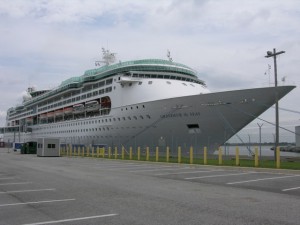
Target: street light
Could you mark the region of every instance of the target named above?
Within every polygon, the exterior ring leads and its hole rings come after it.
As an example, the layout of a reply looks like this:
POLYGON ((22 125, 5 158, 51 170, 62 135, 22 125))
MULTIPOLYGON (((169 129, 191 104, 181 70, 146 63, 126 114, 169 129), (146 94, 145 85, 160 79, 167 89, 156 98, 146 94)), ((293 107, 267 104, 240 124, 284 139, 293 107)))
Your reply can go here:
POLYGON ((279 119, 278 104, 278 100, 277 83, 277 67, 276 56, 281 54, 286 52, 284 51, 276 52, 276 50, 274 47, 273 51, 267 51, 267 55, 265 56, 266 58, 273 57, 274 59, 274 67, 275 85, 275 107, 276 113, 275 111, 276 123, 276 133, 275 146, 274 155, 276 161, 276 148, 278 147, 279 143, 279 119))

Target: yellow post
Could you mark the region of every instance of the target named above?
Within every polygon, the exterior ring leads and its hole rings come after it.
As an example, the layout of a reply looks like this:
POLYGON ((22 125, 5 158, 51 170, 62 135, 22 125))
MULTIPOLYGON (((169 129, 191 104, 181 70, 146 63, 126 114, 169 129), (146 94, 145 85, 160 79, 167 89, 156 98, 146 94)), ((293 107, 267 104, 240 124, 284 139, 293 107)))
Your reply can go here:
POLYGON ((239 153, 239 149, 237 145, 236 150, 236 166, 240 166, 239 153))
POLYGON ((178 163, 181 163, 181 148, 182 147, 178 146, 178 163))
POLYGON ((158 162, 159 156, 159 149, 160 148, 156 147, 156 162, 158 162))
POLYGON ((258 167, 259 164, 258 159, 258 149, 259 148, 255 147, 255 167, 258 167))
POLYGON ((132 159, 132 147, 130 147, 129 152, 129 157, 131 161, 132 159))
POLYGON ((99 158, 99 147, 97 147, 96 150, 96 157, 99 158))
POLYGON ((101 148, 100 149, 100 155, 103 159, 104 158, 105 152, 105 148, 103 147, 101 148))
POLYGON ((167 146, 166 149, 166 162, 169 162, 170 153, 169 146, 167 146))
POLYGON ((123 145, 122 147, 122 158, 124 161, 125 153, 125 149, 123 145))
POLYGON ((114 156, 115 154, 115 159, 117 159, 118 150, 116 145, 115 149, 115 153, 114 156))
POLYGON ((92 151, 92 157, 94 157, 94 147, 91 147, 92 151))
POLYGON ((140 160, 140 148, 139 146, 137 152, 138 156, 138 160, 140 160))
POLYGON ((193 148, 191 145, 190 150, 190 164, 193 164, 193 148))
POLYGON ((149 161, 149 147, 146 147, 146 161, 149 161))
POLYGON ((204 165, 207 165, 207 147, 204 147, 204 153, 203 158, 204 156, 203 161, 204 159, 204 165))
POLYGON ((219 160, 217 161, 219 161, 219 165, 222 165, 222 150, 220 146, 219 148, 219 156, 218 154, 219 158, 218 156, 219 160))
POLYGON ((108 150, 108 157, 110 160, 111 156, 111 147, 109 147, 108 150))
POLYGON ((280 169, 280 147, 277 147, 276 150, 276 168, 279 169, 280 169))

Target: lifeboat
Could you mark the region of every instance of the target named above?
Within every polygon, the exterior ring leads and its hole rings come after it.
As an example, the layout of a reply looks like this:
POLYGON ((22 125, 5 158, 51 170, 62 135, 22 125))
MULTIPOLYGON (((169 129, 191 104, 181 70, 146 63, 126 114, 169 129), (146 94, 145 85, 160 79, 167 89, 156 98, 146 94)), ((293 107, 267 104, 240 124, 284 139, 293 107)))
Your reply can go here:
POLYGON ((63 110, 61 109, 57 110, 56 110, 54 114, 55 114, 56 117, 64 115, 63 114, 63 110))
POLYGON ((85 110, 84 104, 77 104, 73 106, 73 113, 76 114, 83 113, 85 110))
POLYGON ((98 111, 100 106, 97 100, 92 101, 88 102, 85 104, 85 108, 87 112, 98 111))
POLYGON ((40 119, 46 119, 47 118, 47 114, 45 113, 44 113, 40 115, 40 119))
POLYGON ((63 111, 65 115, 69 115, 72 114, 73 110, 73 108, 71 107, 67 107, 69 108, 65 108, 63 111))
POLYGON ((32 117, 28 117, 27 119, 26 117, 26 122, 28 123, 32 123, 33 122, 33 118, 32 117))
POLYGON ((50 118, 54 117, 54 112, 48 112, 47 115, 48 118, 50 118))

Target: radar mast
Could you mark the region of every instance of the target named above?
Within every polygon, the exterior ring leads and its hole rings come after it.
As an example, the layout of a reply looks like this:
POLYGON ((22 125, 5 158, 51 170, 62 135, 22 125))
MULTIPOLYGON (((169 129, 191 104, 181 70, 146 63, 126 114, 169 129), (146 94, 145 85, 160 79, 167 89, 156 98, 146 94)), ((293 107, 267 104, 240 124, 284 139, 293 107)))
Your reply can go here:
POLYGON ((108 65, 113 64, 116 60, 116 53, 112 53, 108 50, 106 50, 106 49, 102 47, 102 60, 98 61, 95 61, 95 66, 102 66, 104 63, 104 65, 108 65))

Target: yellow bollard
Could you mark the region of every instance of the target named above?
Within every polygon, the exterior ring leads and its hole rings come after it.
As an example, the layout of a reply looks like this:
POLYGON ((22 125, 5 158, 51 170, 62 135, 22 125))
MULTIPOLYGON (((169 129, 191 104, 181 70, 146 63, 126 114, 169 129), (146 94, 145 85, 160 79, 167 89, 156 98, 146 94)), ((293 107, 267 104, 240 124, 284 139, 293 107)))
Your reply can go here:
POLYGON ((178 163, 181 163, 181 148, 182 147, 178 146, 178 163))
POLYGON ((159 149, 160 148, 156 147, 156 162, 158 162, 159 156, 159 149))
POLYGON ((170 153, 169 146, 167 146, 166 149, 166 162, 169 162, 170 153))
POLYGON ((102 157, 105 158, 105 147, 103 147, 102 150, 102 157))
POLYGON ((276 150, 276 168, 279 169, 280 169, 280 147, 277 147, 276 150))
POLYGON ((219 148, 219 152, 218 156, 219 160, 218 158, 219 164, 220 165, 222 165, 222 150, 220 146, 219 148))
POLYGON ((149 161, 149 147, 146 147, 146 161, 149 161))
POLYGON ((118 156, 117 157, 118 151, 117 147, 115 147, 115 154, 114 155, 116 160, 118 156))
POLYGON ((94 147, 91 147, 92 151, 92 157, 94 157, 94 147))
POLYGON ((207 165, 207 147, 204 147, 204 153, 203 158, 204 156, 203 161, 204 159, 204 165, 207 165))
POLYGON ((125 149, 123 145, 122 147, 122 160, 124 160, 125 156, 125 149))
POLYGON ((129 157, 131 161, 132 159, 132 147, 130 147, 129 152, 129 157))
POLYGON ((110 160, 111 156, 111 147, 109 147, 108 150, 108 157, 110 160))
POLYGON ((239 149, 240 148, 236 147, 236 166, 240 166, 239 153, 239 149))
POLYGON ((138 156, 138 160, 140 160, 140 148, 139 146, 137 152, 138 156))
POLYGON ((259 148, 255 147, 255 167, 258 167, 259 164, 258 159, 258 149, 259 148))
POLYGON ((190 164, 193 164, 193 148, 191 145, 190 150, 190 164))

